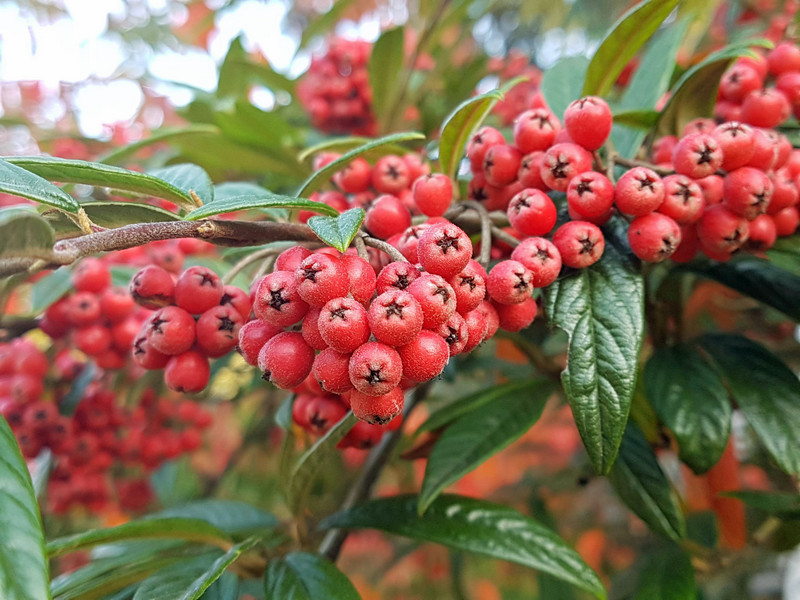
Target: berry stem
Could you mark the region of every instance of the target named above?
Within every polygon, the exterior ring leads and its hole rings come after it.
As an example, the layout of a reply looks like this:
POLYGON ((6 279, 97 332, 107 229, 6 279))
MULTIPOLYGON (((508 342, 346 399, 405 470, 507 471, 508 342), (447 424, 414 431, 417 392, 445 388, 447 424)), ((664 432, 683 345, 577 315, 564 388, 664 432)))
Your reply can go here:
POLYGON ((359 257, 369 262, 369 257, 366 245, 364 239, 363 235, 356 235, 353 241, 359 257))
POLYGON ((662 167, 645 161, 625 158, 616 153, 612 153, 609 159, 609 162, 614 165, 620 165, 629 168, 639 167, 639 166, 648 168, 660 175, 669 175, 675 173, 674 169, 662 167))
POLYGON ((498 227, 492 225, 491 229, 492 235, 497 239, 515 248, 521 241, 507 233, 498 227))
POLYGON ((229 271, 222 276, 222 281, 224 284, 228 284, 244 269, 253 263, 279 253, 286 249, 286 247, 282 246, 280 247, 268 248, 257 251, 247 255, 233 265, 229 271))
POLYGON ((408 262, 406 258, 395 248, 383 240, 364 235, 362 238, 366 246, 372 247, 382 251, 389 255, 392 259, 393 262, 401 261, 402 262, 408 262))
POLYGON ((478 215, 480 219, 481 235, 481 246, 479 255, 477 260, 484 268, 488 267, 489 262, 491 258, 491 248, 492 232, 493 226, 489 214, 484 206, 475 201, 469 200, 462 202, 462 205, 475 211, 478 215))

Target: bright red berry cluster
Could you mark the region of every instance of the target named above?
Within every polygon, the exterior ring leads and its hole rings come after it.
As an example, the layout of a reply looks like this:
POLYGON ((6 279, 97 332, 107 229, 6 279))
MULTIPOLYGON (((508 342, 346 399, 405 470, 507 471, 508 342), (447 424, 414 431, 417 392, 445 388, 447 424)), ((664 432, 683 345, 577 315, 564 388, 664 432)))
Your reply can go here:
POLYGON ((160 267, 151 264, 135 274, 130 284, 130 293, 134 301, 141 306, 155 311, 146 318, 132 341, 133 359, 141 367, 150 370, 163 368, 165 383, 170 390, 190 393, 202 391, 210 379, 209 358, 218 358, 232 351, 237 343, 240 328, 250 316, 251 308, 249 295, 235 286, 224 285, 218 275, 207 267, 195 266, 184 270, 177 279, 160 267))

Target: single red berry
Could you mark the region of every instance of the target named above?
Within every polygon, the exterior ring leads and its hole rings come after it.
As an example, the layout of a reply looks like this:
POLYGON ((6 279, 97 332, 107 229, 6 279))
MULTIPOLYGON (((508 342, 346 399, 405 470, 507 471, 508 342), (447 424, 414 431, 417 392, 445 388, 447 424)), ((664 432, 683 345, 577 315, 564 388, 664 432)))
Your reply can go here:
POLYGON ((378 296, 369 307, 368 315, 369 327, 378 341, 393 346, 400 346, 408 343, 418 335, 422 328, 424 319, 422 306, 410 292, 395 289, 391 289, 378 296))
POLYGON ((640 216, 655 211, 660 206, 664 199, 665 193, 663 182, 660 176, 652 170, 645 167, 635 167, 621 176, 617 182, 615 190, 615 205, 622 213, 633 216, 640 216))
POLYGON ((485 300, 480 304, 476 310, 480 312, 485 318, 487 325, 486 335, 484 337, 484 341, 493 337, 496 333, 499 327, 499 315, 491 302, 485 300))
POLYGON ((519 183, 525 188, 530 188, 539 189, 545 191, 549 189, 542 178, 541 173, 541 168, 544 155, 544 151, 535 151, 523 156, 517 176, 519 183))
POLYGON ((50 364, 46 355, 42 352, 32 343, 25 339, 17 338, 11 342, 10 347, 11 359, 13 362, 13 370, 17 373, 43 379, 47 374, 50 364))
POLYGON ((508 205, 507 214, 512 227, 523 234, 532 236, 545 235, 551 231, 557 220, 557 213, 555 205, 548 195, 537 189, 524 189, 513 197, 508 205))
POLYGON ((411 215, 408 209, 397 196, 386 194, 377 197, 365 214, 364 225, 374 237, 386 240, 393 235, 402 232, 411 225, 411 215))
POLYGON ((690 262, 696 255, 700 248, 700 244, 695 225, 692 224, 681 227, 681 241, 677 248, 670 257, 671 261, 682 264, 690 262))
POLYGON ((768 214, 774 214, 787 207, 796 205, 798 202, 798 189, 795 182, 795 178, 788 168, 784 167, 772 173, 770 176, 773 186, 773 193, 767 209, 768 214))
POLYGON ((403 366, 399 354, 394 348, 379 342, 367 342, 354 351, 349 360, 349 374, 351 382, 357 390, 367 395, 378 396, 388 393, 399 384, 403 371, 403 366))
POLYGON ((389 426, 396 421, 401 419, 402 413, 392 421, 387 426, 373 425, 363 421, 357 421, 353 427, 343 439, 335 446, 339 449, 353 448, 360 450, 364 450, 371 449, 379 443, 383 435, 384 431, 388 430, 389 426))
POLYGON ((374 425, 386 425, 401 413, 404 405, 404 397, 403 392, 398 386, 386 393, 378 396, 362 393, 356 390, 350 396, 350 404, 355 416, 364 422, 374 425))
POLYGON ((87 326, 77 329, 73 334, 73 342, 78 349, 90 356, 97 356, 108 351, 112 343, 111 331, 107 326, 96 324, 87 326))
POLYGON ((718 175, 710 175, 710 176, 696 180, 695 181, 700 187, 705 201, 705 205, 708 206, 722 202, 723 188, 723 178, 718 175))
POLYGON ((347 412, 346 407, 334 397, 326 396, 312 396, 310 400, 305 404, 306 413, 304 421, 308 424, 307 429, 312 433, 316 435, 323 435, 344 417, 347 412))
POLYGON ((210 358, 217 358, 223 356, 233 350, 238 342, 240 329, 244 321, 240 313, 232 306, 218 305, 204 312, 197 321, 197 344, 210 358))
POLYGON ((225 285, 223 289, 223 295, 220 301, 220 306, 229 306, 237 311, 244 322, 249 318, 252 308, 250 297, 246 292, 235 286, 231 285, 225 285))
POLYGON ((476 309, 464 314, 464 320, 467 327, 467 342, 462 350, 462 354, 467 354, 477 347, 482 342, 486 336, 488 331, 488 325, 486 317, 483 312, 476 309))
POLYGON ((303 339, 299 332, 281 332, 265 343, 259 353, 258 360, 258 366, 262 373, 262 378, 282 389, 293 389, 302 383, 311 371, 315 356, 314 350, 303 339))
POLYGON ((492 299, 501 304, 515 304, 523 302, 530 297, 533 291, 532 274, 523 264, 514 260, 504 260, 496 264, 489 273, 486 282, 487 292, 492 299))
POLYGON ((772 197, 773 189, 772 181, 763 171, 750 167, 742 167, 727 174, 723 182, 723 203, 731 211, 751 221, 759 215, 766 212, 772 197))
POLYGON ((755 251, 762 252, 771 248, 775 243, 777 236, 777 230, 772 216, 768 215, 760 215, 749 223, 749 238, 747 242, 747 248, 755 251))
POLYGON ((558 228, 553 236, 553 243, 559 251, 564 265, 574 268, 585 268, 595 263, 603 254, 605 242, 602 231, 594 224, 584 221, 570 221, 558 228))
POLYGON ((553 243, 541 237, 530 237, 522 241, 514 250, 511 255, 512 260, 522 263, 531 273, 532 277, 531 282, 534 287, 546 287, 555 281, 560 272, 562 264, 560 253, 553 243))
POLYGON ((483 167, 483 171, 487 181, 491 185, 499 187, 505 186, 513 182, 516 178, 521 162, 522 154, 516 147, 503 144, 497 144, 489 148, 484 156, 483 167))
POLYGON ((725 122, 716 127, 711 134, 718 143, 723 155, 723 159, 720 167, 726 171, 730 171, 746 165, 752 157, 755 150, 753 129, 749 126, 739 122, 725 122))
POLYGON ((419 260, 424 269, 429 272, 443 277, 447 279, 461 271, 467 264, 472 256, 472 243, 465 232, 452 223, 437 223, 426 229, 420 238, 418 249, 419 260))
POLYGON ((151 370, 156 370, 164 368, 171 356, 160 352, 153 347, 147 335, 147 328, 149 324, 146 321, 142 329, 133 342, 132 355, 134 362, 144 369, 151 370))
POLYGON ((783 209, 773 215, 771 215, 775 224, 777 235, 781 237, 790 236, 796 232, 800 223, 800 212, 796 206, 792 206, 783 209))
POLYGON ((111 285, 111 273, 109 268, 104 262, 96 258, 90 257, 81 261, 72 274, 72 279, 75 290, 85 292, 99 293, 111 285))
POLYGON ((673 151, 678 142, 678 137, 674 135, 667 135, 659 138, 652 144, 651 153, 652 162, 656 164, 671 164, 673 151))
POLYGON ((591 151, 597 150, 603 145, 610 134, 613 122, 611 110, 608 104, 601 98, 594 96, 587 96, 571 103, 565 111, 564 116, 565 128, 574 142, 591 151))
POLYGON ((737 63, 735 64, 724 73, 720 82, 719 91, 722 97, 732 102, 739 103, 751 92, 762 88, 763 84, 763 76, 754 68, 737 63))
POLYGON ((323 390, 330 393, 341 394, 353 389, 349 374, 349 364, 351 355, 338 352, 331 348, 326 348, 319 353, 314 360, 312 368, 312 372, 313 376, 323 390))
POLYGON ((791 113, 791 107, 785 95, 778 90, 770 87, 753 91, 746 96, 742 104, 742 121, 757 127, 768 128, 776 127, 785 121, 791 113))
POLYGON ((285 271, 275 271, 258 281, 255 287, 253 306, 256 317, 279 327, 287 327, 297 322, 305 316, 309 309, 309 305, 301 298, 297 290, 296 274, 285 271))
POLYGON ((129 288, 131 295, 137 304, 149 309, 157 309, 173 303, 175 284, 171 274, 161 267, 150 265, 140 270, 133 276, 129 288))
POLYGON ((683 175, 676 174, 664 177, 663 181, 665 193, 665 198, 657 210, 662 214, 666 215, 674 220, 680 225, 694 223, 700 216, 705 206, 705 201, 702 190, 698 184, 690 178, 683 175))
POLYGON ((189 350, 195 342, 196 332, 196 324, 194 318, 185 310, 176 306, 167 306, 154 313, 147 322, 147 333, 148 339, 153 348, 160 352, 171 356, 181 354, 189 350))
POLYGON ((367 341, 370 335, 370 328, 368 323, 367 312, 361 304, 352 298, 336 298, 329 301, 322 307, 318 320, 318 327, 320 335, 331 348, 343 353, 350 353, 367 341))
POLYGON ((559 121, 551 111, 543 108, 539 108, 521 112, 515 121, 513 130, 515 146, 522 152, 526 154, 537 151, 544 151, 552 145, 556 135, 561 128, 559 121))
MULTIPOLYGON (((576 213, 584 218, 599 217, 607 213, 612 209, 614 201, 614 186, 606 176, 593 170, 578 175, 571 180, 567 188, 567 199, 569 207, 576 213)), ((530 234, 534 236, 543 234, 530 234)))
POLYGON ((346 254, 339 259, 347 269, 349 284, 349 291, 354 300, 364 304, 368 303, 375 293, 376 283, 376 275, 375 271, 368 261, 356 255, 346 254))
POLYGON ((345 297, 349 291, 349 277, 347 267, 337 259, 325 254, 317 252, 304 259, 294 274, 298 295, 311 306, 322 306, 328 301, 338 297, 345 297))
POLYGON ((535 300, 529 297, 520 303, 510 305, 493 302, 499 318, 499 327, 505 331, 514 332, 518 332, 527 327, 534 321, 538 308, 535 300))
POLYGON ((486 279, 487 275, 485 270, 480 264, 473 260, 469 260, 471 261, 457 274, 450 278, 448 282, 453 289, 456 297, 456 308, 458 312, 463 314, 473 310, 484 300, 486 293, 486 279))
POLYGON ((754 151, 752 156, 746 166, 752 167, 766 171, 768 171, 774 167, 777 161, 778 156, 777 139, 771 138, 765 130, 758 128, 754 128, 753 133, 754 151))
POLYGON ((175 304, 192 314, 198 315, 219 304, 224 294, 224 285, 217 274, 207 267, 195 266, 187 269, 181 274, 175 284, 175 304))
POLYGON ((703 247, 715 252, 724 253, 730 253, 742 246, 747 240, 749 233, 748 223, 745 218, 732 212, 725 205, 716 205, 706 208, 697 224, 697 233, 703 247))
POLYGON ((469 340, 469 328, 464 318, 460 313, 456 312, 449 320, 436 329, 436 333, 443 338, 448 345, 450 358, 463 352, 469 340))
POLYGON ((792 71, 781 74, 777 79, 775 85, 778 90, 784 95, 793 107, 800 105, 800 71, 792 71))
POLYGON ((278 255, 275 262, 274 271, 287 271, 294 272, 303 260, 312 254, 312 252, 306 248, 301 246, 294 246, 285 250, 278 255))
POLYGON ((679 173, 695 179, 705 177, 713 174, 721 167, 723 160, 723 153, 720 145, 714 137, 708 134, 699 133, 683 137, 676 145, 673 151, 672 160, 675 170, 679 173))
POLYGON ((132 297, 125 288, 112 287, 103 290, 100 296, 100 305, 103 316, 109 321, 113 323, 120 322, 129 316, 136 308, 136 304, 132 297))
POLYGON ((660 213, 651 213, 636 218, 630 223, 627 234, 630 246, 634 254, 642 260, 653 263, 663 261, 675 252, 681 241, 681 233, 679 225, 672 218, 660 213))
POLYGON ((196 393, 202 391, 206 386, 210 378, 210 366, 208 360, 204 354, 195 350, 191 350, 171 357, 165 367, 164 376, 165 386, 174 391, 184 393, 196 393))
POLYGON ((456 310, 456 297, 453 289, 442 276, 427 273, 422 275, 409 286, 407 291, 417 300, 422 308, 423 316, 423 326, 426 330, 435 328, 449 319, 456 310))
POLYGON ((778 44, 771 50, 767 54, 766 58, 769 70, 772 75, 777 76, 789 71, 794 72, 800 71, 800 49, 791 41, 785 41, 778 44))
POLYGON ((716 123, 712 118, 699 117, 689 121, 684 126, 681 137, 685 137, 691 135, 700 133, 709 134, 714 130, 716 123))
POLYGON ((292 403, 292 418, 295 424, 304 429, 308 429, 309 427, 307 407, 314 397, 312 394, 303 394, 298 394, 292 403))
POLYGON ((466 155, 470 162, 471 168, 473 172, 478 172, 482 171, 486 153, 493 145, 505 144, 505 139, 502 133, 496 129, 488 126, 484 126, 477 131, 472 137, 467 145, 466 155))
POLYGON ((310 346, 316 350, 321 350, 328 348, 328 344, 322 336, 319 330, 319 319, 322 307, 314 307, 309 309, 302 321, 301 328, 301 333, 304 339, 310 346))
POLYGON ((414 265, 409 262, 398 261, 387 264, 379 273, 376 282, 376 290, 379 295, 391 289, 406 290, 412 282, 420 276, 420 272, 414 265))
POLYGON ((579 145, 574 143, 565 142, 555 144, 545 151, 540 169, 540 174, 543 181, 549 188, 558 191, 565 192, 571 179, 581 173, 591 170, 592 166, 592 154, 579 145))
POLYGON ((446 212, 452 201, 453 191, 451 179, 442 173, 426 174, 417 179, 414 183, 412 189, 413 197, 420 212, 430 217, 441 216, 446 212))
POLYGON ((393 155, 388 155, 379 159, 373 167, 371 177, 372 185, 380 194, 398 194, 404 189, 409 187, 411 180, 408 166, 399 156, 393 155))
POLYGON ((425 382, 439 375, 446 366, 450 356, 448 343, 439 335, 433 331, 423 330, 413 341, 397 350, 402 361, 402 375, 416 382, 425 382))
POLYGON ((352 161, 341 170, 334 174, 333 179, 334 183, 344 192, 354 194, 366 191, 370 186, 372 173, 372 169, 368 162, 362 157, 358 157, 352 161))

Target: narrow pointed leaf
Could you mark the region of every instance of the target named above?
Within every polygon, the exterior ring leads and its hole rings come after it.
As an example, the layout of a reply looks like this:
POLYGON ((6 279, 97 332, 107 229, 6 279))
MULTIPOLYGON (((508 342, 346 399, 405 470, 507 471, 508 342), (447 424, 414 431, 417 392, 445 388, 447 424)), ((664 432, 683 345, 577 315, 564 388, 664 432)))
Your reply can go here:
POLYGON ((47 222, 33 207, 21 205, 4 208, 0 210, 0 259, 17 258, 36 258, 47 259, 51 257, 55 236, 54 231, 47 222))
POLYGON ((589 60, 582 56, 576 56, 561 59, 552 67, 545 72, 542 79, 541 89, 548 106, 558 118, 562 119, 565 110, 571 102, 581 97, 583 84, 586 71, 589 65, 589 60))
POLYGON ((80 207, 78 201, 58 187, 33 172, 11 162, 11 156, 6 160, 0 159, 0 192, 6 193, 58 208, 73 213, 77 213, 80 207))
POLYGON ((321 556, 305 552, 293 552, 281 558, 271 562, 264 578, 265 600, 316 600, 324 598, 334 600, 359 600, 360 596, 350 580, 330 562, 321 556))
POLYGON ((307 210, 333 216, 339 215, 338 210, 323 203, 300 198, 275 194, 266 190, 262 193, 256 194, 247 194, 227 197, 211 202, 193 210, 185 216, 185 220, 197 220, 216 215, 256 208, 279 208, 307 210))
POLYGON ((174 143, 200 136, 205 136, 219 134, 219 129, 213 125, 201 124, 194 124, 181 128, 166 128, 153 133, 144 139, 130 144, 122 148, 113 150, 99 158, 98 162, 109 164, 115 164, 122 163, 143 148, 162 143, 174 143))
POLYGON ((404 27, 397 27, 383 32, 373 46, 368 65, 369 79, 373 97, 373 110, 379 123, 385 124, 390 117, 389 112, 396 108, 395 104, 405 71, 404 66, 404 27))
POLYGON ((154 514, 151 518, 172 518, 197 519, 205 521, 211 525, 228 534, 245 533, 256 530, 273 528, 278 526, 278 520, 274 515, 245 502, 229 500, 203 499, 166 509, 154 514))
POLYGON ((213 201, 214 197, 214 190, 212 182, 208 174, 199 166, 187 163, 172 165, 152 171, 151 175, 167 182, 187 193, 192 191, 205 203, 213 201))
POLYGON ((787 492, 776 492, 754 491, 736 491, 722 492, 721 495, 736 498, 740 500, 749 507, 764 511, 768 513, 777 515, 783 518, 792 519, 800 519, 800 494, 787 492))
POLYGON ((644 567, 640 574, 637 588, 631 600, 654 600, 658 599, 681 600, 697 600, 698 593, 694 579, 694 570, 689 555, 677 545, 672 544, 659 552, 651 553, 647 556, 644 567))
POLYGON ((344 253, 358 233, 365 216, 365 211, 360 208, 352 208, 335 217, 314 216, 309 219, 307 224, 322 241, 344 253))

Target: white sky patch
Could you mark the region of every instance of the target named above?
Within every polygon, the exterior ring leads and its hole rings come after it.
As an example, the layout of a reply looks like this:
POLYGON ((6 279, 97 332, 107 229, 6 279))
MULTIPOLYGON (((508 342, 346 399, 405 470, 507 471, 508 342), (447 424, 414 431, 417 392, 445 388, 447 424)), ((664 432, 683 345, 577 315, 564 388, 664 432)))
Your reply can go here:
POLYGON ((90 84, 80 87, 76 94, 76 104, 79 108, 76 115, 79 127, 84 135, 100 138, 105 134, 104 125, 109 125, 121 121, 127 121, 133 118, 141 107, 144 97, 140 87, 135 81, 120 79, 104 84, 90 84))

